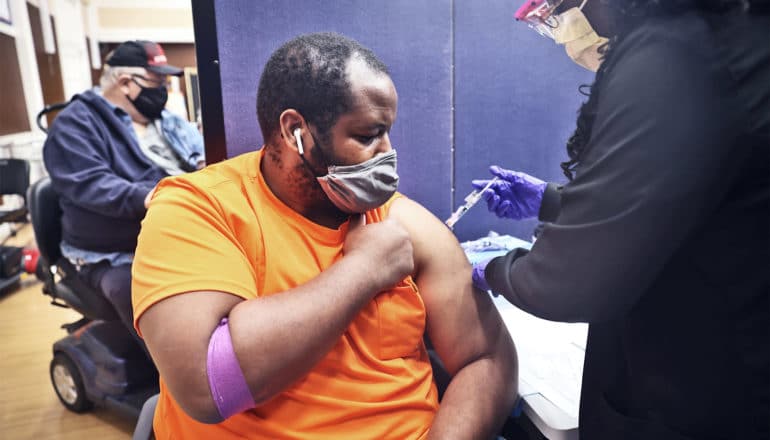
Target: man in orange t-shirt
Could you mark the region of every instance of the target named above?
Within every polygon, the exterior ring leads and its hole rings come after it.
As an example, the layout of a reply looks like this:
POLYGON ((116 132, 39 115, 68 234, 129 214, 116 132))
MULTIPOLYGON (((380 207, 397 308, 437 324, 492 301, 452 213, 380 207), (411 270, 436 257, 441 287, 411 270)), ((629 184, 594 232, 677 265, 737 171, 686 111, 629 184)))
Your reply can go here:
POLYGON ((488 295, 476 294, 471 285, 471 268, 452 233, 422 206, 397 193, 396 154, 390 145, 389 131, 396 118, 397 94, 386 68, 371 51, 354 41, 336 34, 309 34, 288 41, 271 56, 260 79, 257 108, 266 146, 257 152, 242 155, 195 173, 163 180, 158 186, 143 224, 133 268, 133 299, 136 328, 144 339, 161 374, 161 393, 153 423, 158 439, 360 439, 491 438, 499 430, 516 397, 517 371, 514 345, 488 295), (440 404, 423 338, 427 333, 452 378, 440 404))

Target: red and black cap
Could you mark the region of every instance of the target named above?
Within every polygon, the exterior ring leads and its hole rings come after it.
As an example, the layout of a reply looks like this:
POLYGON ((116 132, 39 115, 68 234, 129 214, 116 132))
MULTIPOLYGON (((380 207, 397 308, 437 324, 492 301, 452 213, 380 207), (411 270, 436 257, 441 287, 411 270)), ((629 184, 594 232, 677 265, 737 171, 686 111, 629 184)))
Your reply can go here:
POLYGON ((127 67, 141 67, 158 74, 179 76, 183 73, 182 69, 168 64, 166 56, 162 48, 159 44, 149 41, 141 40, 124 42, 114 50, 112 54, 104 63, 114 67, 120 66, 127 67))

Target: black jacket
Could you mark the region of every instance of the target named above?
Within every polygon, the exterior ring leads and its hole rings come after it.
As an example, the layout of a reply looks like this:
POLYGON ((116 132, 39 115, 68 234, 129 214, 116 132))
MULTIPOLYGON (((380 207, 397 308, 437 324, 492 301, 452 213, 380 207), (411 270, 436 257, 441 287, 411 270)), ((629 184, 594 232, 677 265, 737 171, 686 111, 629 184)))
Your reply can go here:
POLYGON ((549 185, 540 215, 550 221, 529 253, 520 249, 491 261, 485 272, 489 285, 521 309, 548 320, 590 323, 581 398, 580 439, 768 439, 770 428, 770 17, 733 13, 717 16, 693 12, 675 17, 651 19, 622 40, 608 66, 589 145, 574 179, 558 193, 549 185))
POLYGON ((119 114, 121 110, 110 107, 106 101, 91 90, 73 97, 72 102, 56 117, 43 148, 44 162, 55 189, 60 197, 60 204, 63 212, 62 223, 64 241, 81 249, 102 252, 134 252, 141 221, 145 214, 144 200, 149 191, 167 174, 143 154, 137 141, 119 114))

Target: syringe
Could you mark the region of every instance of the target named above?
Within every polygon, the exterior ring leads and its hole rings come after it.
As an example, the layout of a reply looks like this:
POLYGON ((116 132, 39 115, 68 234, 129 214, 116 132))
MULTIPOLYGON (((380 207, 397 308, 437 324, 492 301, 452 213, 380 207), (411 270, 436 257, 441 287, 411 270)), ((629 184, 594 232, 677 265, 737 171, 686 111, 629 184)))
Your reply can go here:
POLYGON ((499 179, 498 177, 494 177, 483 189, 476 189, 464 198, 465 203, 458 208, 444 223, 451 229, 452 229, 459 219, 482 198, 482 193, 487 189, 491 187, 491 185, 499 179))

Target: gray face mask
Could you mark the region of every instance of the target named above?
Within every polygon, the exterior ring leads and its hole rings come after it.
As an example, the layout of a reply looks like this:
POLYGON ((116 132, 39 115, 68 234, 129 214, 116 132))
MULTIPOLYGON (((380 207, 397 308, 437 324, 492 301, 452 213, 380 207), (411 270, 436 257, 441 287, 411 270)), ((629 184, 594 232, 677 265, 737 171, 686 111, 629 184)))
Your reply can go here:
MULTIPOLYGON (((317 181, 331 202, 342 211, 351 214, 363 213, 381 206, 390 199, 397 189, 399 178, 396 170, 397 162, 397 155, 395 149, 386 153, 382 153, 364 162, 348 166, 340 166, 332 165, 328 166, 328 173, 323 176, 316 176, 317 181)), ((299 130, 295 130, 294 135, 296 139, 300 156, 309 168, 312 169, 304 158, 304 150, 299 130)))

